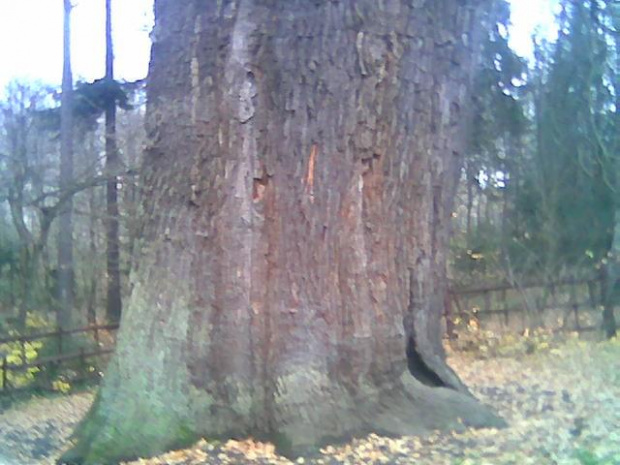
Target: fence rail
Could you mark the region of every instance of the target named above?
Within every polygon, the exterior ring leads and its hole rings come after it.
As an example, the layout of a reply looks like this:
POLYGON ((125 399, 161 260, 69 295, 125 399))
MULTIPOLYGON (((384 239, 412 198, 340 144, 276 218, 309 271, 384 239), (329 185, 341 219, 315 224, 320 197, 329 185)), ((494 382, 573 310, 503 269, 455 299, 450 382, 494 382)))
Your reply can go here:
MULTIPOLYGON (((0 394, 21 389, 21 387, 12 386, 9 377, 9 373, 18 373, 34 368, 49 366, 59 366, 73 360, 79 360, 82 371, 86 369, 87 359, 109 355, 113 352, 113 347, 101 347, 100 335, 104 331, 110 332, 118 330, 118 324, 109 324, 105 325, 97 325, 67 330, 60 328, 54 331, 35 333, 24 335, 4 337, 0 338, 0 345, 16 343, 20 344, 21 359, 20 363, 10 363, 6 354, 2 356, 0 363, 0 394), (26 355, 28 343, 49 338, 55 338, 57 351, 54 355, 38 358, 32 361, 28 361, 26 355), (65 351, 67 339, 71 335, 92 333, 95 349, 89 350, 82 348, 78 351, 69 352, 65 351)), ((23 388, 32 388, 29 384, 23 388)))
POLYGON ((50 337, 58 337, 60 338, 64 335, 68 335, 89 332, 93 332, 96 340, 98 336, 99 331, 112 331, 118 329, 118 324, 111 324, 107 325, 101 325, 79 328, 68 330, 64 330, 60 328, 54 331, 39 333, 34 333, 22 336, 12 336, 0 338, 0 344, 15 342, 18 342, 23 339, 28 342, 50 337))
MULTIPOLYGON (((445 316, 448 338, 454 337, 456 318, 473 317, 479 320, 494 317, 500 317, 502 327, 508 327, 513 323, 515 314, 522 316, 522 323, 527 319, 537 319, 539 324, 546 312, 554 311, 560 314, 562 321, 561 328, 548 328, 557 331, 591 332, 601 329, 598 325, 587 324, 583 321, 583 313, 587 311, 590 317, 593 313, 600 314, 604 289, 602 277, 589 277, 581 278, 569 277, 553 282, 528 282, 513 284, 505 282, 472 287, 453 287, 449 289, 445 316), (509 303, 508 293, 512 293, 513 302, 509 303), (567 325, 572 320, 572 326, 567 325)), ((529 328, 529 323, 523 325, 529 328)), ((549 326, 544 324, 538 326, 549 326)))
POLYGON ((450 292, 461 295, 472 294, 478 294, 488 292, 492 292, 512 290, 516 290, 519 288, 547 288, 594 283, 600 283, 601 279, 600 277, 586 277, 584 278, 568 277, 555 281, 549 281, 545 282, 535 281, 527 281, 516 284, 507 282, 502 282, 490 284, 486 284, 481 286, 458 286, 451 288, 450 292))
MULTIPOLYGON (((544 312, 552 309, 561 313, 563 320, 561 330, 588 332, 600 329, 597 325, 583 324, 580 313, 586 310, 599 311, 602 300, 603 288, 601 278, 575 278, 571 277, 553 282, 541 283, 530 282, 513 285, 507 282, 473 287, 454 287, 449 289, 445 308, 446 312, 445 317, 448 337, 454 337, 456 318, 474 317, 480 320, 486 317, 499 317, 503 325, 508 327, 516 314, 540 316, 544 312), (508 293, 513 293, 513 302, 509 304, 508 293), (573 319, 572 327, 567 326, 568 319, 573 319), (559 302, 561 295, 566 302, 559 302), (538 290, 538 296, 534 295, 534 290, 538 290), (583 294, 587 294, 588 298, 584 299, 583 294)), ((118 329, 118 324, 108 324, 68 330, 58 329, 54 331, 0 338, 0 344, 20 343, 21 363, 9 363, 6 355, 0 357, 0 394, 19 389, 10 383, 9 374, 49 365, 58 366, 73 360, 79 360, 82 368, 86 368, 86 359, 109 355, 114 351, 112 347, 102 347, 100 341, 100 332, 105 331, 112 332, 118 329), (28 361, 26 357, 26 344, 46 338, 55 338, 57 346, 56 354, 28 361), (96 349, 66 352, 65 344, 69 336, 82 333, 92 333, 96 349)))

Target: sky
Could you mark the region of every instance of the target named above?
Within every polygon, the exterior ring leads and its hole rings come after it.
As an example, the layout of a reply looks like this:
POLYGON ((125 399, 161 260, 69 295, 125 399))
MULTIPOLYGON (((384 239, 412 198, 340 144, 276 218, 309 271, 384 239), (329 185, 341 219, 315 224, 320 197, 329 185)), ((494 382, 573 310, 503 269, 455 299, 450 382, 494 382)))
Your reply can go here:
MULTIPOLYGON (((12 79, 23 79, 59 86, 61 81, 62 61, 62 0, 0 0, 0 85, 0 93, 12 79)), ((152 23, 152 0, 113 0, 113 18, 116 78, 130 81, 143 78, 147 75, 150 46, 149 34, 152 23)), ((104 0, 73 0, 74 8, 72 16, 72 56, 74 79, 92 81, 104 75, 105 36, 104 31, 104 0)), ((522 56, 532 56, 531 33, 537 29, 542 33, 553 38, 553 11, 559 0, 511 0, 512 10, 511 46, 522 56)))
POLYGON ((531 35, 535 32, 548 39, 555 40, 557 36, 554 15, 558 12, 559 4, 559 0, 510 0, 511 8, 511 18, 512 26, 510 29, 510 45, 518 54, 524 57, 531 57, 533 54, 533 47, 531 35))
MULTIPOLYGON (((60 85, 62 73, 62 51, 63 21, 62 0, 0 0, 0 68, 0 88, 4 88, 11 79, 24 79, 40 81, 46 84, 60 85)), ((141 79, 146 76, 150 51, 149 33, 152 25, 152 0, 112 0, 113 17, 116 77, 127 80, 141 79)), ((72 14, 72 61, 74 78, 89 80, 101 78, 104 73, 105 41, 104 19, 105 15, 105 0, 73 0, 74 8, 72 14)))

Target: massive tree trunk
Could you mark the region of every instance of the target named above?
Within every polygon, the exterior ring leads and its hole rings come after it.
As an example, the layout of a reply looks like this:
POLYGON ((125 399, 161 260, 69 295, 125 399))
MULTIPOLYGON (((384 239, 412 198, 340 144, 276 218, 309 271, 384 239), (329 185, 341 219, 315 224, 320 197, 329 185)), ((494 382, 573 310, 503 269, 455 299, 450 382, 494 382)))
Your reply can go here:
MULTIPOLYGON (((620 243, 618 229, 620 226, 616 221, 614 228, 614 236, 613 240, 615 247, 612 246, 612 254, 610 262, 603 269, 601 274, 602 280, 602 302, 603 306, 601 328, 605 332, 605 336, 609 339, 616 337, 617 333, 617 325, 615 315, 615 309, 620 299, 620 267, 617 259, 620 243)), ((619 218, 620 212, 615 212, 615 218, 619 218)))
POLYGON ((148 125, 150 141, 145 160, 144 222, 138 264, 132 272, 132 294, 122 318, 117 349, 95 405, 77 432, 77 446, 63 458, 70 463, 101 463, 124 457, 154 454, 198 437, 251 436, 270 439, 285 453, 296 454, 313 450, 317 445, 373 431, 383 434, 417 434, 436 429, 502 424, 495 415, 477 402, 446 364, 441 342, 440 319, 444 305, 446 238, 452 198, 460 167, 464 122, 478 25, 477 2, 449 1, 234 1, 158 0, 149 89, 148 125))

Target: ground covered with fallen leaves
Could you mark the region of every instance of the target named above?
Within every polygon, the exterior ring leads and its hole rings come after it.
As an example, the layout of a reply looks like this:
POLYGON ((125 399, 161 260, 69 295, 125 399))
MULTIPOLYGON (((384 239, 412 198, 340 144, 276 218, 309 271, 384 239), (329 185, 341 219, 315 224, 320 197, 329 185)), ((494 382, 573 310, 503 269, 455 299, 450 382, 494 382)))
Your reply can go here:
MULTIPOLYGON (((482 401, 495 407, 511 426, 505 430, 470 430, 463 433, 437 433, 425 438, 408 437, 393 439, 372 435, 344 445, 323 448, 321 455, 312 459, 298 459, 296 463, 339 464, 513 465, 620 465, 620 341, 599 343, 571 340, 535 353, 496 358, 480 358, 481 354, 450 352, 450 363, 482 401)), ((93 398, 91 392, 50 399, 33 399, 0 412, 0 465, 51 464, 68 443, 67 438, 77 421, 87 410, 93 398)), ((291 464, 287 459, 277 456, 272 445, 248 440, 209 443, 203 440, 190 449, 177 451, 155 458, 138 460, 131 465, 178 464, 291 464)))

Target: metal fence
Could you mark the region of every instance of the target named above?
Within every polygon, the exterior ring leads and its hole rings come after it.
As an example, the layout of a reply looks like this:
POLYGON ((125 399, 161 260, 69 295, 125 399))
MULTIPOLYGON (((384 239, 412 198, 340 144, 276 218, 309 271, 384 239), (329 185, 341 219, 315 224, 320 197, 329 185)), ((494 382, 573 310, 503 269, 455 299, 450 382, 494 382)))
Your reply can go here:
MULTIPOLYGON (((445 318, 448 337, 454 337, 455 329, 459 322, 475 319, 483 329, 490 329, 514 331, 534 327, 542 327, 556 331, 592 332, 601 329, 600 321, 603 286, 599 278, 569 278, 547 283, 524 283, 516 284, 502 283, 472 287, 451 287, 448 293, 445 318)), ((110 324, 68 330, 58 329, 54 331, 0 338, 0 345, 19 343, 21 352, 20 363, 10 363, 6 355, 0 355, 0 394, 19 389, 11 385, 9 374, 47 366, 59 367, 75 360, 84 373, 90 358, 106 356, 113 352, 113 342, 106 346, 100 342, 101 332, 109 333, 118 330, 118 324, 110 324), (27 344, 41 339, 55 339, 56 349, 54 355, 27 360, 27 344), (94 348, 74 350, 67 346, 71 336, 77 334, 91 334, 94 348)))
POLYGON ((449 290, 445 314, 448 337, 454 336, 455 328, 461 321, 475 319, 483 328, 501 330, 522 330, 526 328, 539 327, 555 331, 563 331, 583 333, 602 329, 603 284, 601 278, 571 278, 545 283, 536 282, 512 284, 502 283, 472 287, 453 287, 449 290))
MULTIPOLYGON (((29 385, 21 387, 12 386, 9 377, 9 373, 23 372, 33 368, 39 368, 49 366, 59 367, 72 361, 76 361, 82 372, 86 372, 88 359, 110 355, 114 350, 112 345, 105 346, 101 341, 102 332, 109 333, 118 330, 118 324, 111 324, 107 325, 99 325, 67 330, 59 328, 54 331, 7 337, 0 338, 0 347, 4 344, 19 344, 21 355, 19 363, 11 362, 6 354, 2 355, 0 363, 0 394, 24 388, 33 388, 29 385), (56 349, 54 355, 43 357, 37 357, 31 361, 27 361, 27 344, 44 339, 50 339, 55 340, 56 349), (69 343, 72 335, 85 334, 92 336, 93 348, 82 348, 73 351, 69 343)), ((73 382, 83 380, 86 376, 79 378, 72 378, 73 382)))

